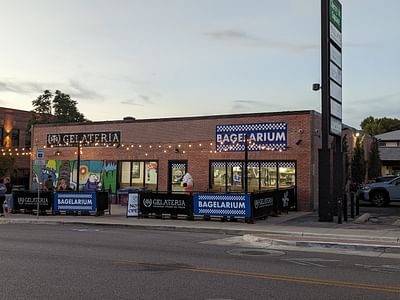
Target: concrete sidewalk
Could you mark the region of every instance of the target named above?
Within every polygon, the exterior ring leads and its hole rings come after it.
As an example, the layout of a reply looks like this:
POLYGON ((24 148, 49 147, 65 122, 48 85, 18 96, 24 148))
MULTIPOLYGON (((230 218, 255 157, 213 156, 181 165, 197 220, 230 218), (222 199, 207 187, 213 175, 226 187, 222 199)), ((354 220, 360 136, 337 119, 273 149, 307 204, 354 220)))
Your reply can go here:
POLYGON ((112 205, 110 214, 99 216, 83 216, 55 215, 37 216, 30 214, 8 214, 0 219, 0 224, 27 224, 73 224, 85 226, 98 225, 120 226, 146 230, 170 230, 211 233, 221 233, 229 235, 252 237, 249 240, 278 245, 300 247, 340 248, 361 251, 372 251, 386 253, 400 253, 400 226, 378 228, 358 225, 352 229, 352 222, 342 224, 330 223, 320 223, 313 217, 312 213, 298 212, 292 212, 275 217, 269 217, 264 220, 258 220, 253 224, 248 224, 241 221, 234 222, 230 221, 222 222, 218 219, 207 221, 200 219, 193 220, 163 218, 165 219, 126 217, 126 206, 112 205), (307 221, 305 226, 304 219, 315 221, 313 222, 307 221))

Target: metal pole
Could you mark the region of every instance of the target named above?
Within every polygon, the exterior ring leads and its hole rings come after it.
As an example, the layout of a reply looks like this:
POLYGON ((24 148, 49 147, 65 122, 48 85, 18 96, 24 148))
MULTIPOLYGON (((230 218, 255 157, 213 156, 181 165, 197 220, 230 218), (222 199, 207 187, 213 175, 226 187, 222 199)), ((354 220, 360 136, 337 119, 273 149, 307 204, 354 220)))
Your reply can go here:
POLYGON ((329 88, 329 49, 328 4, 328 0, 321 0, 321 63, 322 67, 321 86, 321 100, 322 114, 321 135, 322 149, 319 150, 319 221, 333 221, 333 216, 331 208, 331 158, 329 146, 329 113, 330 109, 329 88))
POLYGON ((40 193, 40 179, 38 176, 38 187, 37 202, 37 220, 39 217, 39 209, 40 193))
POLYGON ((248 192, 248 157, 248 137, 246 133, 245 135, 245 153, 244 170, 244 189, 246 196, 248 192))
POLYGON ((78 142, 78 146, 77 161, 77 184, 76 191, 79 192, 80 180, 80 166, 81 152, 80 154, 81 150, 81 146, 80 142, 78 142))
POLYGON ((351 218, 355 219, 354 218, 354 198, 355 194, 352 192, 350 192, 350 206, 351 218))

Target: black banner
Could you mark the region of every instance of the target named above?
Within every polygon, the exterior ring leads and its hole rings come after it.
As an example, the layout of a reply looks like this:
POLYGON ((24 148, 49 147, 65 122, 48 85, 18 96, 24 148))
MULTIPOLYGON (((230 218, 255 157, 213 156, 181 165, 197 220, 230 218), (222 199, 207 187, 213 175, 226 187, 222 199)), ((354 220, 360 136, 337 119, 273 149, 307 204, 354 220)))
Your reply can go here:
MULTIPOLYGON (((37 208, 38 197, 38 193, 36 192, 15 191, 12 195, 13 203, 13 209, 17 210, 22 209, 36 210, 37 208)), ((40 192, 39 195, 39 210, 50 210, 52 206, 53 198, 53 192, 40 192)))
POLYGON ((276 195, 278 202, 278 206, 279 210, 284 210, 284 211, 297 209, 295 191, 294 187, 289 189, 281 189, 276 191, 276 195))
POLYGON ((193 203, 192 196, 188 194, 157 193, 140 193, 139 199, 140 207, 140 212, 143 214, 155 214, 159 215, 163 214, 180 215, 186 215, 190 216, 193 215, 193 203))
POLYGON ((276 200, 275 191, 263 191, 265 192, 253 193, 252 192, 251 197, 250 199, 252 207, 252 217, 255 218, 262 218, 270 215, 276 211, 276 204, 277 206, 276 200))
POLYGON ((109 208, 108 204, 109 200, 109 193, 107 192, 103 192, 97 191, 96 194, 96 202, 97 208, 96 208, 98 212, 108 210, 109 208))

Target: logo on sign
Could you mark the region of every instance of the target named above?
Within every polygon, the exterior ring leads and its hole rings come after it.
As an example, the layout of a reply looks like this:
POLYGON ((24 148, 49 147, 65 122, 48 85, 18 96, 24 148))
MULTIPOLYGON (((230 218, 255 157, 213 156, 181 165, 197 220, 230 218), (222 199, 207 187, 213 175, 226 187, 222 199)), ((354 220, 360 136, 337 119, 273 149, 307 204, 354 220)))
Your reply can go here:
POLYGON ((282 199, 283 207, 287 207, 289 202, 289 196, 288 198, 289 192, 287 191, 283 193, 285 194, 284 195, 282 199))
POLYGON ((152 200, 147 198, 145 199, 144 199, 143 203, 145 206, 146 207, 150 207, 152 204, 152 200))

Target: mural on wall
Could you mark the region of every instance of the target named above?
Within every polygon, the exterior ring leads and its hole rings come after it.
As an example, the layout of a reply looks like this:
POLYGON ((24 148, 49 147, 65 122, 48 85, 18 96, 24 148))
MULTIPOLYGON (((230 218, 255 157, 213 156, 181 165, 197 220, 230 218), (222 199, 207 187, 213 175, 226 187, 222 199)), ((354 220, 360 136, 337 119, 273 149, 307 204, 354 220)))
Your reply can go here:
POLYGON ((51 174, 53 180, 55 189, 59 189, 60 185, 66 183, 68 189, 76 190, 77 180, 77 174, 79 174, 79 190, 86 191, 94 191, 99 190, 116 192, 116 175, 117 163, 114 161, 90 160, 84 160, 80 161, 80 167, 77 171, 77 166, 78 164, 76 160, 48 160, 45 166, 33 166, 32 171, 32 190, 37 190, 38 186, 38 178, 42 184, 51 174))

